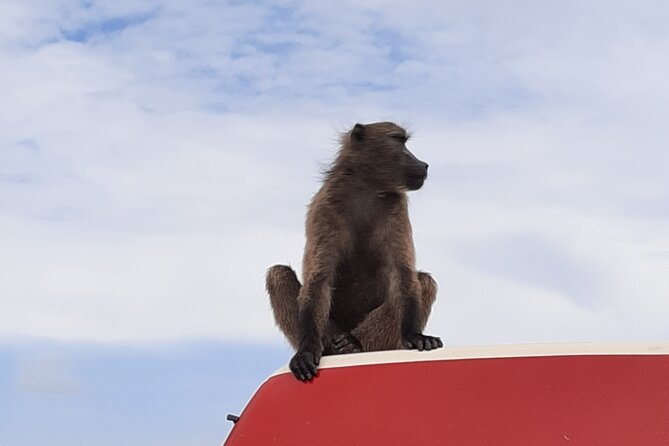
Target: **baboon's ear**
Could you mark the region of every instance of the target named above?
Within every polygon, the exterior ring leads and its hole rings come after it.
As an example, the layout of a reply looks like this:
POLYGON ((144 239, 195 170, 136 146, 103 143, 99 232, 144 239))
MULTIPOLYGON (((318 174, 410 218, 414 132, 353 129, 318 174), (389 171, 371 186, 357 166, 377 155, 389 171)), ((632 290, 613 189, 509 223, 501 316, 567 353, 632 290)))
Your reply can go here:
POLYGON ((352 130, 351 131, 351 139, 356 141, 360 141, 363 139, 364 133, 364 127, 362 124, 356 123, 352 130))

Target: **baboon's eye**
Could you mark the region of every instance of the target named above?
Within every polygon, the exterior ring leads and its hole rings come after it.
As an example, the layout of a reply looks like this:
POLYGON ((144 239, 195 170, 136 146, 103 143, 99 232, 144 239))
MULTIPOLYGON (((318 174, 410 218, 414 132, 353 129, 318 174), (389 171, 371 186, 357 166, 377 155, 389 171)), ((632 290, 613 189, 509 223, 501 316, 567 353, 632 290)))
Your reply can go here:
POLYGON ((403 143, 406 143, 408 140, 408 136, 404 134, 395 134, 390 136, 393 138, 403 143))

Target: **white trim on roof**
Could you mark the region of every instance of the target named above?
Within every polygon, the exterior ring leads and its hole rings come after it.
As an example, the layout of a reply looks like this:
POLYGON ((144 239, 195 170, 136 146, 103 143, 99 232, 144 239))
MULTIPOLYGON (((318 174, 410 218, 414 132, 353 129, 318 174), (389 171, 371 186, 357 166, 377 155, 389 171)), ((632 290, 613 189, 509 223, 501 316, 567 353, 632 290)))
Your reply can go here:
MULTIPOLYGON (((447 347, 427 352, 421 352, 414 350, 399 350, 328 356, 322 357, 319 369, 368 365, 395 363, 447 360, 458 360, 492 358, 536 357, 557 356, 610 355, 669 355, 669 342, 664 343, 576 343, 554 344, 529 344, 486 346, 456 347, 447 347)), ((273 376, 289 372, 287 364, 270 376, 273 376)))

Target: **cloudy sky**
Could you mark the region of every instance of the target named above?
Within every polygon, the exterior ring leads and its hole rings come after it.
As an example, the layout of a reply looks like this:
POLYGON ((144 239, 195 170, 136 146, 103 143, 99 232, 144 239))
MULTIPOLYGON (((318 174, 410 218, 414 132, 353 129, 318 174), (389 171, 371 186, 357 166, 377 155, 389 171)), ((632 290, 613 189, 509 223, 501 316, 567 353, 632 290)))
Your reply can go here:
POLYGON ((227 432, 225 412, 239 412, 255 387, 291 354, 273 323, 263 286, 264 270, 276 262, 301 267, 304 210, 337 146, 337 135, 357 122, 392 120, 405 124, 415 133, 409 148, 432 167, 427 185, 410 197, 419 268, 433 272, 441 288, 428 330, 450 345, 580 341, 660 341, 669 339, 669 126, 665 123, 669 110, 669 3, 661 1, 509 1, 277 1, 271 2, 143 0, 97 1, 32 0, 0 4, 0 445, 75 444, 220 444, 227 432))

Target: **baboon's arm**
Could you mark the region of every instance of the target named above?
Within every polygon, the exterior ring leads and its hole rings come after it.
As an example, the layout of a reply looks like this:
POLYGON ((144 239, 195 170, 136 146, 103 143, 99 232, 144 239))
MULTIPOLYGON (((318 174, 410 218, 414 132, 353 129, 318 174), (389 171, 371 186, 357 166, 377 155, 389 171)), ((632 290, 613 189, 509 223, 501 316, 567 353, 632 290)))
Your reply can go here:
POLYGON ((400 330, 401 334, 401 341, 403 346, 410 349, 427 350, 442 347, 443 343, 439 338, 422 334, 426 317, 423 310, 423 295, 422 288, 418 273, 415 268, 415 254, 408 214, 404 214, 404 224, 395 229, 403 236, 397 238, 400 243, 393 246, 398 267, 402 308, 402 317, 400 330))
POLYGON ((298 327, 299 345, 296 353, 290 363, 290 367, 296 377, 302 380, 310 380, 316 375, 319 362, 323 352, 323 346, 322 339, 329 316, 332 298, 332 289, 337 265, 340 257, 341 247, 336 244, 336 240, 329 235, 333 232, 323 230, 307 241, 304 260, 304 285, 301 290, 298 299, 299 312, 298 317, 298 327))
POLYGON ((422 321, 423 315, 421 309, 421 288, 417 272, 407 269, 401 273, 401 277, 404 301, 403 308, 401 331, 402 344, 405 348, 423 350, 430 350, 442 347, 443 344, 440 338, 423 334, 422 332, 424 325, 422 321))
POLYGON ((402 310, 401 333, 403 342, 410 334, 422 332, 419 322, 419 301, 420 285, 417 278, 417 274, 411 270, 408 266, 403 266, 400 272, 400 287, 403 307, 402 310))

